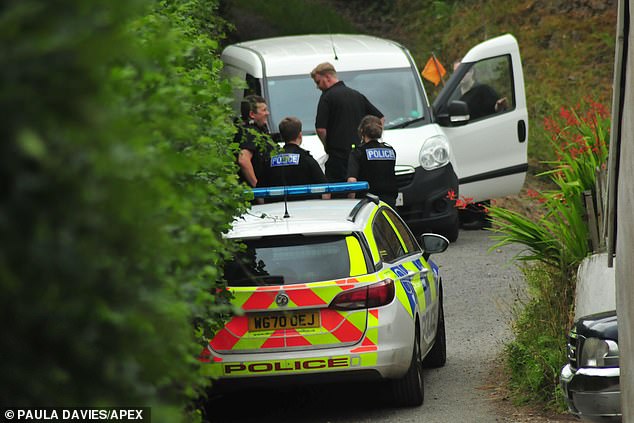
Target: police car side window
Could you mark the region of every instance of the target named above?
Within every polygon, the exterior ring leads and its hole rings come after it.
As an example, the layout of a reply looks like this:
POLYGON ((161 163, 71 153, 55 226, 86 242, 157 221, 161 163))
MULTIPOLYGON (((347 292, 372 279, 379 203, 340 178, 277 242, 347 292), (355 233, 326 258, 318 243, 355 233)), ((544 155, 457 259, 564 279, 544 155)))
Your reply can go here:
POLYGON ((398 231, 405 245, 406 250, 406 254, 412 254, 418 252, 420 252, 420 248, 417 243, 410 231, 398 216, 392 211, 387 209, 383 212, 386 214, 398 231))
POLYGON ((400 242, 397 235, 383 214, 380 211, 376 216, 373 223, 373 232, 381 258, 384 261, 390 263, 398 260, 398 259, 406 254, 401 243, 400 242))

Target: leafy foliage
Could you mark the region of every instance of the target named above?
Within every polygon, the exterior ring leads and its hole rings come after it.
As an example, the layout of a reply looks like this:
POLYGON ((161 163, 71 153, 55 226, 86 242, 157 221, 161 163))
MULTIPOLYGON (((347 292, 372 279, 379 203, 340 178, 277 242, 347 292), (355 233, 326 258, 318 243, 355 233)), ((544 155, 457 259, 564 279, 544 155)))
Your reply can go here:
POLYGON ((516 394, 514 399, 519 402, 541 402, 561 412, 566 409, 560 390, 558 380, 560 367, 566 362, 566 328, 570 327, 571 305, 574 300, 574 285, 555 268, 546 265, 533 263, 522 267, 531 298, 528 302, 520 300, 516 305, 513 327, 515 339, 506 346, 506 362, 510 376, 510 384, 516 394))
POLYGON ((220 264, 236 248, 221 237, 235 214, 245 206, 243 190, 235 176, 234 146, 229 146, 234 130, 230 118, 230 87, 218 79, 221 64, 215 52, 224 24, 213 15, 217 0, 98 0, 87 2, 80 0, 15 0, 0 8, 0 36, 6 52, 0 58, 0 102, 1 108, 0 185, 0 308, 5 325, 2 340, 2 386, 1 403, 19 406, 70 406, 137 405, 151 406, 154 421, 180 421, 187 403, 208 381, 197 371, 201 340, 221 322, 215 313, 228 312, 215 298, 216 293, 225 294, 220 264))
POLYGON ((557 159, 546 163, 554 169, 542 174, 550 175, 555 179, 560 180, 564 183, 578 180, 581 186, 590 189, 594 188, 597 169, 605 168, 609 151, 608 146, 610 122, 610 113, 604 105, 596 102, 589 98, 585 98, 583 103, 577 104, 575 108, 568 109, 563 106, 560 110, 560 116, 558 120, 551 118, 545 118, 544 127, 551 135, 551 144, 556 155, 557 159), (581 108, 586 109, 581 116, 581 108))
POLYGON ((559 119, 547 118, 545 126, 550 132, 549 138, 558 159, 547 163, 553 168, 540 175, 549 177, 558 189, 541 193, 533 191, 528 192, 530 196, 538 198, 545 214, 535 222, 532 217, 498 207, 490 207, 491 216, 497 225, 493 230, 497 235, 492 237, 498 241, 494 248, 512 243, 518 243, 523 245, 529 250, 517 258, 526 261, 539 261, 547 265, 559 268, 562 273, 573 276, 577 266, 589 253, 588 234, 588 226, 585 220, 585 209, 582 192, 594 190, 597 170, 606 165, 608 146, 610 120, 606 107, 589 99, 586 104, 580 104, 572 110, 561 107, 559 119), (583 115, 580 110, 584 108, 588 108, 583 115))
POLYGON ((535 219, 513 211, 494 206, 489 209, 494 225, 495 248, 512 243, 523 245, 527 249, 516 258, 533 264, 523 266, 532 299, 518 310, 514 327, 515 339, 507 348, 507 356, 513 385, 523 397, 546 402, 561 408, 562 404, 557 381, 559 367, 565 362, 566 328, 570 328, 574 302, 574 292, 577 268, 581 261, 591 252, 588 241, 588 225, 585 219, 583 192, 594 189, 597 169, 605 165, 607 158, 610 121, 606 108, 601 104, 589 100, 571 109, 562 107, 557 118, 547 118, 544 126, 550 131, 550 140, 558 160, 547 163, 553 168, 540 175, 550 177, 558 189, 541 193, 532 190, 529 195, 537 199, 544 211, 541 217, 535 219))
POLYGON ((251 13, 264 18, 267 25, 273 26, 277 36, 313 33, 347 33, 356 32, 355 28, 333 10, 314 0, 269 0, 262 2, 243 0, 226 0, 227 6, 238 9, 237 13, 251 13))

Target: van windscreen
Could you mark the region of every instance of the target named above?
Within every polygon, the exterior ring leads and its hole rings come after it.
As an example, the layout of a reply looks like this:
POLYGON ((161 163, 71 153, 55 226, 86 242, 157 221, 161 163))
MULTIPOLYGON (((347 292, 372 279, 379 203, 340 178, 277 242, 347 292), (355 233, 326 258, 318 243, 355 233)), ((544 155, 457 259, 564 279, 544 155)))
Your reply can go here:
MULTIPOLYGON (((424 102, 419 80, 411 68, 369 70, 350 72, 338 72, 338 78, 348 86, 357 90, 366 96, 385 116, 385 125, 386 129, 400 125, 416 120, 422 121, 425 116, 424 102)), ((287 116, 297 116, 303 123, 303 134, 308 135, 315 134, 314 125, 317 106, 321 91, 317 89, 312 79, 307 75, 294 75, 290 76, 268 78, 267 83, 270 110, 273 128, 277 128, 280 120, 287 116)))

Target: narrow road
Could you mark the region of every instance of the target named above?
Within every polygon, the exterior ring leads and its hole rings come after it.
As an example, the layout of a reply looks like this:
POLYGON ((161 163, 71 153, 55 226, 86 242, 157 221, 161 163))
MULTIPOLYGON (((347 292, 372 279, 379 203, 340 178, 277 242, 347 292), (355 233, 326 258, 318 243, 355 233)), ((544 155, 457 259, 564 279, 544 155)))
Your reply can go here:
POLYGON ((490 398, 491 391, 485 387, 491 382, 490 374, 505 343, 510 340, 510 306, 514 301, 516 288, 523 286, 522 275, 511 260, 520 250, 514 246, 488 253, 493 244, 487 231, 462 231, 458 240, 445 253, 432 257, 440 267, 444 285, 448 359, 445 368, 427 369, 425 375, 425 404, 416 408, 393 408, 378 384, 310 386, 281 390, 272 387, 265 391, 248 391, 210 399, 208 406, 211 421, 226 422, 382 422, 469 423, 531 421, 522 419, 516 420, 502 415, 490 398))

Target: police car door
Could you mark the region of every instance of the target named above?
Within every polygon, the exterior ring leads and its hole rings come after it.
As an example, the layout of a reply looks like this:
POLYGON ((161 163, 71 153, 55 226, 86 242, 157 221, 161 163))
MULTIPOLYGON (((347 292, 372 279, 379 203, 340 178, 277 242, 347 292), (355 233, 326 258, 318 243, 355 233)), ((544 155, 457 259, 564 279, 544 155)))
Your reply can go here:
POLYGON ((484 42, 471 49, 465 56, 434 103, 434 108, 438 120, 450 142, 453 154, 452 162, 460 183, 460 195, 478 201, 518 193, 523 184, 527 168, 527 147, 528 119, 522 68, 518 44, 512 35, 508 34, 484 42), (481 100, 494 95, 498 98, 486 106, 488 110, 470 110, 471 117, 467 120, 461 108, 452 103, 462 100, 474 108, 478 108, 478 104, 471 104, 473 100, 481 100), (468 100, 465 93, 474 86, 486 92, 468 100))
POLYGON ((394 212, 386 208, 381 208, 373 220, 373 232, 384 266, 392 272, 395 277, 397 298, 413 319, 418 314, 420 318, 420 338, 422 351, 426 351, 433 341, 437 326, 438 287, 429 281, 433 279, 426 264, 421 260, 422 252, 407 227, 394 212))

